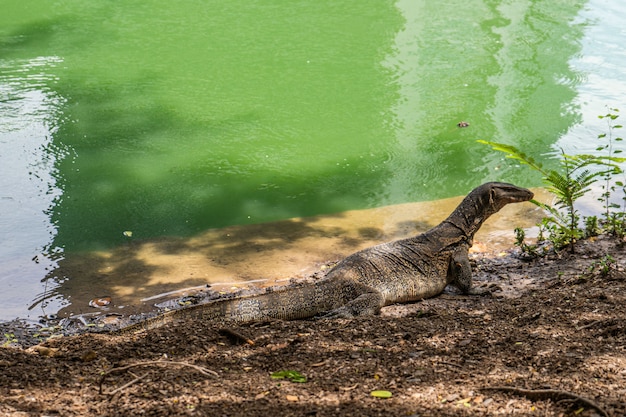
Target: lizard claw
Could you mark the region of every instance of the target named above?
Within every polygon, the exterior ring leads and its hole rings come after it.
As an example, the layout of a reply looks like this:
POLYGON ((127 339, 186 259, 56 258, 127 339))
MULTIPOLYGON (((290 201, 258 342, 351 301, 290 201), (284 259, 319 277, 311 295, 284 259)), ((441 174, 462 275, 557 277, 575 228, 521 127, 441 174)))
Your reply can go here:
POLYGON ((354 315, 349 307, 345 306, 338 308, 322 314, 315 317, 318 319, 328 319, 349 318, 353 318, 354 315))
POLYGON ((480 287, 474 287, 470 288, 467 294, 469 295, 486 296, 492 296, 494 291, 498 289, 490 286, 486 287, 482 286, 480 287))

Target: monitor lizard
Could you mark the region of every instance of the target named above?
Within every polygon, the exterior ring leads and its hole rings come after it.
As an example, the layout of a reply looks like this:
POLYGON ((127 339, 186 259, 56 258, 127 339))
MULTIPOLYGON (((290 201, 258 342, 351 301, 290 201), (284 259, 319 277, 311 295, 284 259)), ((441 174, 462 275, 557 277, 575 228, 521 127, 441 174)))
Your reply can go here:
POLYGON ((144 329, 153 329, 184 318, 202 319, 217 319, 236 322, 244 322, 277 319, 289 320, 316 317, 330 317, 347 318, 356 316, 378 314, 383 306, 398 303, 417 301, 439 295, 448 284, 454 284, 465 294, 479 293, 472 286, 472 274, 468 252, 473 243, 473 237, 485 220, 508 204, 527 201, 533 198, 533 192, 508 183, 490 182, 473 189, 449 216, 437 226, 417 236, 378 245, 359 251, 343 259, 319 280, 309 284, 286 286, 281 289, 235 298, 219 300, 170 311, 150 319, 116 330, 116 334, 128 334, 144 329))

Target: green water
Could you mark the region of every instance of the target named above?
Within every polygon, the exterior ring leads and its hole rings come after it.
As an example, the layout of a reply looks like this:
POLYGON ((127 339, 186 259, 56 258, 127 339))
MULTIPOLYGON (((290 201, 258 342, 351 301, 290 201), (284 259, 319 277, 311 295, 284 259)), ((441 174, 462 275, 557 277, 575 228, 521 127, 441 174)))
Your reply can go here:
POLYGON ((570 62, 581 57, 585 30, 594 24, 580 15, 585 1, 518 1, 462 0, 443 2, 397 0, 339 1, 208 1, 168 2, 157 0, 99 2, 26 0, 4 2, 0 16, 0 158, 26 152, 33 157, 17 167, 3 167, 2 210, 20 213, 3 223, 15 245, 2 256, 15 256, 16 248, 37 259, 39 267, 15 265, 4 274, 8 282, 18 270, 40 280, 54 269, 54 259, 79 251, 110 248, 126 242, 125 230, 135 239, 190 235, 212 228, 461 195, 485 180, 504 180, 530 186, 540 181, 474 141, 478 138, 508 142, 548 159, 555 146, 583 117, 578 89, 584 78, 570 62), (461 119, 470 123, 468 129, 455 126, 461 119))

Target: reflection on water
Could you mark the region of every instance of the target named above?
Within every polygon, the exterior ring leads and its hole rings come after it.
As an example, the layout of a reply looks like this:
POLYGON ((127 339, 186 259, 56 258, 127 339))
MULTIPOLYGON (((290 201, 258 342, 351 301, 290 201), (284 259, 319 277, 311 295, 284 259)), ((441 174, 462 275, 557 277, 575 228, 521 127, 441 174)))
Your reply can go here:
POLYGON ((394 92, 379 64, 402 20, 394 5, 385 0, 363 2, 305 1, 287 8, 279 2, 237 0, 213 5, 209 11, 203 3, 176 4, 150 0, 140 6, 98 2, 99 17, 81 7, 79 20, 87 22, 94 33, 88 37, 89 55, 83 53, 84 37, 76 25, 59 25, 52 38, 64 44, 66 67, 57 88, 69 100, 66 112, 67 120, 55 135, 55 140, 73 148, 77 156, 57 164, 63 180, 63 198, 53 207, 53 219, 58 228, 55 243, 69 252, 108 248, 124 243, 123 231, 131 229, 136 237, 147 238, 167 235, 190 236, 202 230, 236 224, 247 224, 377 205, 372 199, 391 167, 386 162, 389 133, 384 128, 386 113, 394 92))
POLYGON ((568 65, 571 57, 579 54, 584 25, 572 24, 585 1, 572 1, 555 8, 552 1, 485 2, 479 1, 455 1, 441 2, 400 0, 395 3, 405 20, 404 27, 395 35, 393 51, 384 59, 384 64, 390 71, 399 95, 390 110, 394 143, 390 148, 392 166, 381 194, 386 204, 442 197, 464 193, 479 183, 497 178, 520 184, 530 185, 528 174, 475 146, 475 139, 487 139, 510 144, 538 155, 549 153, 558 137, 580 118, 579 111, 570 104, 575 96, 579 74, 568 65), (471 125, 466 129, 456 128, 459 121, 467 121, 471 125))
MULTIPOLYGON (((1 317, 8 318, 24 315, 26 301, 44 290, 46 272, 55 268, 56 250, 51 246, 56 230, 49 217, 49 209, 60 195, 60 190, 56 187, 55 164, 63 155, 51 140, 60 117, 59 110, 65 102, 51 90, 50 85, 57 81, 53 69, 62 63, 61 58, 53 57, 36 57, 29 60, 0 61, 0 208, 0 235, 3 241, 0 250, 1 317)), ((58 296, 47 304, 51 310, 57 309, 68 302, 58 296)), ((48 290, 53 291, 59 282, 51 282, 48 290)))
POLYGON ((495 88, 493 100, 487 112, 495 128, 491 137, 498 142, 513 144, 526 151, 531 151, 535 155, 550 153, 556 140, 581 118, 580 110, 573 104, 580 81, 580 70, 570 65, 570 60, 580 54, 580 43, 587 26, 578 20, 578 13, 583 9, 584 1, 573 1, 560 4, 567 12, 560 16, 568 25, 554 25, 554 14, 544 7, 546 2, 526 1, 503 2, 496 7, 499 23, 492 29, 497 36, 498 48, 494 55, 499 71, 488 78, 489 84, 495 88), (557 48, 554 42, 555 38, 561 40, 557 48), (551 141, 545 142, 544 137, 553 137, 551 141))
MULTIPOLYGON (((626 17, 626 11, 623 5, 615 2, 606 2, 599 0, 590 0, 588 6, 579 14, 577 23, 581 25, 587 23, 585 36, 581 41, 582 48, 580 53, 573 56, 570 63, 578 77, 571 83, 577 86, 577 96, 570 105, 579 109, 582 118, 581 123, 572 125, 567 133, 559 139, 558 146, 563 148, 567 153, 593 153, 599 144, 596 139, 598 134, 607 132, 606 120, 600 120, 597 116, 609 113, 609 108, 619 108, 622 112, 626 111, 625 101, 626 93, 626 51, 623 46, 626 39, 626 29, 622 23, 626 17)), ((618 122, 623 125, 623 114, 618 122)))

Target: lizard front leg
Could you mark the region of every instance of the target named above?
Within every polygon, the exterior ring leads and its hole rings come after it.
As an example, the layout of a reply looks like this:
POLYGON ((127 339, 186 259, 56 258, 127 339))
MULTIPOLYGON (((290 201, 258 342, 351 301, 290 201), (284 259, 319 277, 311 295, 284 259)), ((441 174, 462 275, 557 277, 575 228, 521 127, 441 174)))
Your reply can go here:
POLYGON ((461 290, 463 294, 472 295, 481 295, 490 292, 490 290, 474 288, 472 286, 472 271, 468 255, 469 247, 464 245, 456 250, 453 255, 450 262, 448 273, 451 277, 449 275, 449 282, 451 282, 461 290))

